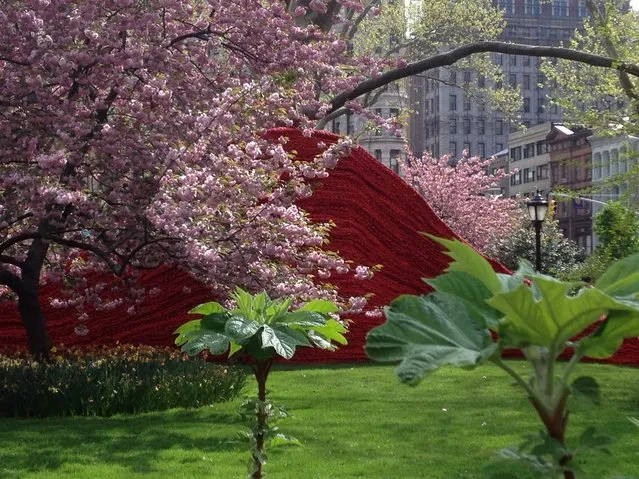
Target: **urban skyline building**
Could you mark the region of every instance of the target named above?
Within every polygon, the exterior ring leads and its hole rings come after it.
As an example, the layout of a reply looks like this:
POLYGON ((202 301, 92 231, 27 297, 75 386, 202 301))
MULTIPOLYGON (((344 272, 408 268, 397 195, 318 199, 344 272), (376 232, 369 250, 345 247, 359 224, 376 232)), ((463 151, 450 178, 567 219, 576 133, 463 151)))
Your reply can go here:
MULTIPOLYGON (((482 103, 465 93, 464 84, 472 83, 479 89, 492 87, 486 79, 473 70, 463 70, 454 67, 440 69, 413 77, 410 84, 408 98, 412 112, 409 129, 409 146, 417 154, 428 149, 435 157, 448 153, 459 157, 463 150, 468 150, 471 155, 486 158, 508 147, 508 134, 515 132, 518 126, 509 123, 502 113, 490 110, 482 103)), ((508 42, 538 45, 557 45, 562 41, 567 42, 575 30, 580 27, 587 12, 584 0, 554 0, 547 2, 536 0, 498 0, 497 4, 504 12, 504 18, 507 23, 500 40, 508 42)), ((520 123, 526 127, 553 121, 560 122, 564 116, 559 108, 550 104, 540 68, 542 59, 518 55, 492 54, 492 60, 503 68, 505 82, 513 88, 519 87, 522 95, 522 108, 520 112, 520 123)))

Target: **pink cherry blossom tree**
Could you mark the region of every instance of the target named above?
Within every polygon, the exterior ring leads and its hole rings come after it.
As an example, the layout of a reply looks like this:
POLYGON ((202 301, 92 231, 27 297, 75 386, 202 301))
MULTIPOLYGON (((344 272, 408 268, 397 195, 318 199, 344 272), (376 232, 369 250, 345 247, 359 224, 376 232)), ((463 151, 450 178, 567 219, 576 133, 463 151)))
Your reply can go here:
POLYGON ((400 159, 400 171, 405 181, 417 191, 448 226, 480 251, 485 252, 487 248, 495 239, 509 235, 514 229, 516 224, 515 219, 519 210, 518 201, 493 194, 501 179, 511 176, 501 170, 491 175, 487 170, 491 161, 465 155, 457 162, 450 155, 446 155, 436 159, 426 152, 421 158, 409 155, 406 159, 400 159))
MULTIPOLYGON (((0 285, 16 299, 32 353, 46 357, 50 345, 38 293, 42 281, 59 281, 68 295, 54 303, 75 306, 80 317, 95 309, 115 307, 122 299, 103 299, 104 284, 92 282, 93 273, 108 273, 133 279, 140 268, 171 264, 181 267, 223 294, 238 284, 253 290, 265 289, 274 296, 293 295, 303 299, 314 296, 337 298, 334 289, 312 282, 313 273, 326 277, 333 271, 343 272, 349 268, 343 259, 321 248, 327 240, 328 224, 313 224, 294 202, 311 194, 308 179, 322 178, 350 148, 350 139, 328 148, 311 163, 299 162, 283 148, 285 139, 269 143, 263 136, 269 128, 286 125, 310 131, 316 116, 329 107, 322 98, 353 86, 368 75, 374 61, 345 72, 344 43, 312 22, 314 14, 322 14, 322 2, 315 1, 288 12, 283 2, 254 0, 187 2, 181 0, 73 2, 58 0, 8 0, 0 8, 0 285)), ((134 306, 146 292, 137 287, 127 287, 134 306)))

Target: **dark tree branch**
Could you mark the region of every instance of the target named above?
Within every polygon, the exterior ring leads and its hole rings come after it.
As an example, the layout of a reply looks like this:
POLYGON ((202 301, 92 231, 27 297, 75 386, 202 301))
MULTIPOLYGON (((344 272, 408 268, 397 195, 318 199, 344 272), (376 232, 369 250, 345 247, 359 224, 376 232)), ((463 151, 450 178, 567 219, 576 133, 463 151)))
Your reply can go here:
POLYGON ((8 270, 0 269, 0 284, 4 285, 8 287, 18 295, 22 291, 24 286, 22 280, 16 275, 8 270))
POLYGON ((0 57, 0 61, 4 61, 10 63, 21 66, 30 66, 31 64, 27 62, 24 62, 16 60, 6 57, 0 57))
POLYGON ((338 94, 331 101, 332 106, 327 115, 344 106, 347 102, 355 99, 362 95, 395 81, 433 69, 451 65, 462 59, 474 54, 492 52, 527 56, 560 58, 579 62, 599 67, 614 69, 621 72, 625 72, 633 76, 639 77, 639 66, 611 58, 562 47, 536 46, 495 41, 480 41, 458 47, 447 52, 436 55, 387 72, 375 78, 363 81, 352 90, 338 94))
POLYGON ((6 251, 7 249, 15 244, 31 239, 34 239, 40 235, 36 232, 26 232, 28 233, 23 233, 12 237, 0 244, 0 252, 6 251))
POLYGON ((10 256, 4 255, 0 255, 0 263, 2 263, 9 264, 21 268, 23 267, 25 263, 10 256))

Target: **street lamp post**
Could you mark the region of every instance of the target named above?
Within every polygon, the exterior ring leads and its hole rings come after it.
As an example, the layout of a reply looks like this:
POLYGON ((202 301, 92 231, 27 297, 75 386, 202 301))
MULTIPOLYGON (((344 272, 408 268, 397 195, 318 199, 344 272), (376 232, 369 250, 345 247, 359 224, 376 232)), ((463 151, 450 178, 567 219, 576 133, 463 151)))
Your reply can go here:
POLYGON ((536 268, 537 272, 541 272, 541 227, 546 215, 548 208, 548 201, 537 191, 534 197, 527 201, 528 212, 535 229, 536 241, 536 268))

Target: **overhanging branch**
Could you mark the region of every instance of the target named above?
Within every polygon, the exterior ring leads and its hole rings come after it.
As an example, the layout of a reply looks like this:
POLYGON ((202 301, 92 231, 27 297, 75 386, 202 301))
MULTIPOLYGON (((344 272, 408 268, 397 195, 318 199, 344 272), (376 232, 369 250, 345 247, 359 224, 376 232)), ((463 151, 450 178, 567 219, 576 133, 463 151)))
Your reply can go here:
POLYGON ((526 56, 558 58, 574 61, 598 67, 613 69, 639 78, 639 66, 611 58, 562 47, 540 46, 492 41, 482 41, 461 46, 444 53, 438 54, 410 64, 404 67, 389 71, 377 77, 363 81, 352 90, 338 94, 331 101, 331 109, 326 113, 329 114, 344 106, 347 102, 355 99, 362 95, 395 81, 422 73, 436 68, 452 65, 458 61, 473 54, 493 52, 526 56))

